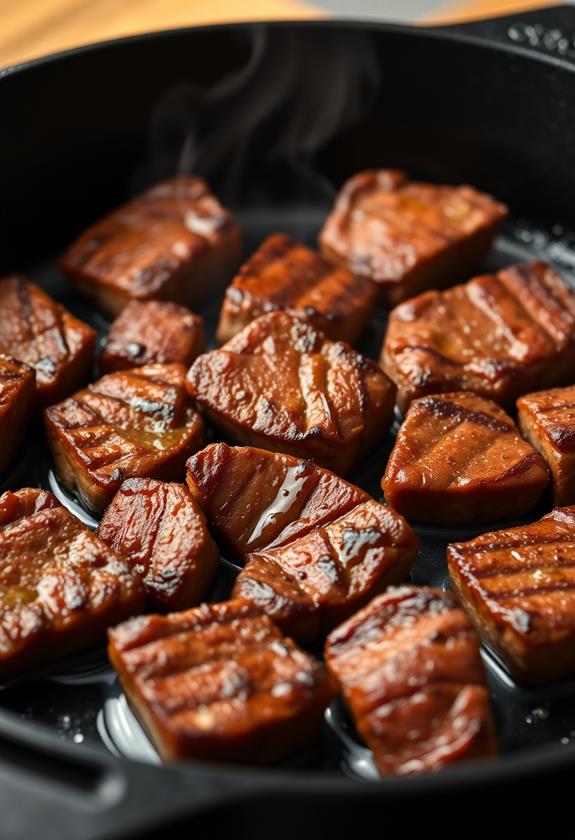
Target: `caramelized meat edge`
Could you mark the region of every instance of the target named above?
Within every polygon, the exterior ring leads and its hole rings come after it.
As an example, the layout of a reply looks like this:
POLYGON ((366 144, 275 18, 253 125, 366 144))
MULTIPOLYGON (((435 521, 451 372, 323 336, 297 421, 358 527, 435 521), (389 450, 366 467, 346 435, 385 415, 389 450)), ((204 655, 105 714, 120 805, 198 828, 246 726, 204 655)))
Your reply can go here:
POLYGON ((164 760, 188 758, 244 764, 269 764, 310 745, 318 736, 325 708, 334 696, 333 684, 323 666, 283 636, 267 616, 245 601, 235 600, 217 604, 204 604, 195 609, 165 616, 141 616, 110 631, 109 655, 130 701, 164 760))
POLYGON ((543 459, 519 434, 514 422, 497 404, 471 393, 458 392, 420 398, 412 402, 397 436, 382 482, 386 500, 391 506, 409 519, 446 524, 462 524, 502 520, 524 515, 538 502, 548 482, 548 473, 543 459))
POLYGON ((375 762, 381 774, 403 776, 437 771, 454 762, 495 755, 497 749, 488 693, 477 638, 469 621, 452 595, 431 588, 406 586, 387 590, 328 636, 325 652, 328 668, 337 680, 354 718, 358 731, 372 751, 375 762))
POLYGON ((282 312, 275 312, 259 317, 222 348, 198 358, 188 373, 188 389, 214 425, 234 441, 316 460, 318 464, 341 474, 349 472, 384 435, 391 425, 395 395, 395 388, 374 362, 362 356, 342 342, 332 343, 313 327, 282 312))

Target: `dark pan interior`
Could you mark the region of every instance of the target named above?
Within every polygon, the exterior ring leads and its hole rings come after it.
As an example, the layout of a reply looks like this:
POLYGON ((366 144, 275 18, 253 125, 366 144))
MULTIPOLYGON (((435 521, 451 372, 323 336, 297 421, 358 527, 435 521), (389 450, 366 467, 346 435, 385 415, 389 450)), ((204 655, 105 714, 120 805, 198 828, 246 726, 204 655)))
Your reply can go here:
MULTIPOLYGON (((510 42, 498 48, 474 37, 472 30, 433 32, 335 23, 239 26, 177 32, 126 41, 34 64, 0 78, 2 219, 0 273, 26 272, 77 314, 105 332, 106 320, 70 294, 54 263, 64 246, 89 222, 157 179, 190 170, 206 176, 226 204, 234 209, 244 229, 248 255, 267 234, 283 230, 313 245, 338 185, 357 169, 380 166, 403 167, 414 177, 450 183, 469 182, 508 202, 513 218, 480 272, 535 256, 550 260, 575 285, 575 121, 575 75, 568 63, 532 53, 510 42)), ((129 759, 158 760, 131 714, 106 663, 104 651, 98 649, 17 680, 0 688, 0 705, 26 721, 45 723, 61 741, 93 745, 129 759)), ((546 746, 542 767, 570 751, 575 737, 575 681, 530 690, 517 687, 486 651, 486 659, 503 753, 527 755, 546 746)), ((375 777, 368 752, 360 745, 342 705, 336 702, 327 715, 323 742, 309 754, 295 757, 284 768, 295 778, 304 770, 325 771, 367 781, 375 777)), ((93 518, 57 485, 39 426, 31 433, 2 489, 33 485, 49 487, 89 525, 93 518)), ((413 572, 414 583, 448 586, 444 547, 449 541, 467 539, 484 530, 420 527, 423 546, 413 572)), ((392 441, 392 435, 353 479, 381 499, 379 482, 392 441)), ((385 328, 385 312, 379 311, 359 348, 376 359, 385 328)), ((210 598, 225 598, 237 569, 224 559, 210 598)), ((219 292, 201 311, 212 339, 221 297, 219 292)), ((529 518, 536 519, 550 508, 547 500, 529 518)))

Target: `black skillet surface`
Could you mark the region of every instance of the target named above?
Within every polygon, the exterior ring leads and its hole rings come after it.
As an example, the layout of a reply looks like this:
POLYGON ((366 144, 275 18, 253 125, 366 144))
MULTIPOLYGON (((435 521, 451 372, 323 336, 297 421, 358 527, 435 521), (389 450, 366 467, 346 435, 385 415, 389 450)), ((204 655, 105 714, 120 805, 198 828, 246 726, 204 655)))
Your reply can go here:
MULTIPOLYGON (((331 23, 216 27, 147 36, 81 50, 5 72, 0 80, 2 213, 0 271, 25 271, 78 314, 105 332, 107 322, 68 292, 54 265, 59 251, 84 225, 157 178, 192 170, 207 176, 225 202, 236 211, 246 235, 247 254, 269 233, 283 230, 312 244, 332 201, 335 186, 357 169, 383 165, 405 167, 413 176, 454 183, 468 181, 508 201, 514 217, 481 271, 537 255, 554 262, 565 277, 575 280, 575 9, 563 8, 443 31, 331 23)), ((141 836, 175 826, 193 828, 197 836, 215 836, 225 829, 247 837, 287 836, 307 828, 319 837, 357 830, 357 813, 407 819, 411 830, 428 826, 427 805, 432 801, 473 807, 476 827, 490 812, 476 806, 479 794, 492 804, 513 799, 521 789, 521 814, 535 813, 571 782, 575 763, 575 681, 527 691, 513 684, 489 654, 485 655, 503 753, 503 758, 418 779, 377 781, 368 751, 360 744, 340 702, 327 712, 322 742, 311 752, 264 771, 203 766, 158 767, 157 755, 135 722, 100 649, 55 665, 0 688, 0 836, 19 838, 40 830, 45 837, 141 836)), ((57 485, 38 425, 1 489, 32 485, 49 487, 89 525, 95 520, 57 485)), ((444 549, 448 541, 470 538, 481 530, 421 527, 422 548, 413 572, 414 583, 448 586, 444 549)), ((392 441, 391 436, 353 479, 380 498, 379 482, 392 441)), ((385 327, 385 314, 379 311, 360 348, 376 358, 385 327)), ((210 598, 225 598, 237 569, 224 558, 210 598)), ((219 291, 201 312, 213 334, 221 297, 219 291)), ((530 518, 536 519, 550 507, 547 501, 530 518)))

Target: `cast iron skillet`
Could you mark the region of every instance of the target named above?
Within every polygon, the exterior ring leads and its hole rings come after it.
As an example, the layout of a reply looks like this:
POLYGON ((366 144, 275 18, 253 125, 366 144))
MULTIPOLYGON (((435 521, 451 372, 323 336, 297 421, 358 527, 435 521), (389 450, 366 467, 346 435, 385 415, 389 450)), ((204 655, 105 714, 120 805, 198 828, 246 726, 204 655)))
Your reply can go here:
MULTIPOLYGON (((486 268, 535 254, 554 261, 566 277, 575 270, 575 8, 560 8, 439 30, 332 21, 204 27, 147 35, 81 49, 0 71, 1 273, 25 270, 82 315, 104 328, 103 320, 67 294, 53 259, 83 226, 153 181, 190 169, 206 176, 245 226, 248 252, 269 232, 283 229, 312 243, 339 183, 358 169, 381 166, 403 167, 413 176, 441 182, 469 182, 508 202, 514 217, 486 268)), ((493 828, 496 808, 511 806, 514 820, 532 817, 569 795, 575 770, 575 683, 565 683, 530 695, 508 684, 494 662, 488 662, 505 752, 499 761, 458 767, 442 774, 402 780, 358 781, 321 758, 264 770, 193 765, 158 767, 120 757, 85 738, 70 722, 74 714, 91 714, 90 675, 95 653, 43 675, 34 675, 0 690, 0 833, 1 837, 86 838, 144 836, 185 827, 199 837, 227 832, 246 837, 331 836, 359 832, 368 820, 397 834, 398 819, 408 833, 432 828, 447 833, 456 809, 467 808, 465 824, 493 828), (77 705, 62 717, 67 701, 77 705)), ((425 543, 413 580, 445 586, 444 545, 449 538, 466 538, 460 531, 419 529, 425 543)), ((51 483, 41 432, 37 430, 3 487, 51 483)), ((376 353, 384 323, 380 316, 366 340, 366 351, 376 353)), ((372 488, 385 463, 378 459, 360 480, 372 488)), ((334 732, 350 734, 340 708, 334 732)), ((216 298, 204 313, 209 320, 218 312, 216 298)))

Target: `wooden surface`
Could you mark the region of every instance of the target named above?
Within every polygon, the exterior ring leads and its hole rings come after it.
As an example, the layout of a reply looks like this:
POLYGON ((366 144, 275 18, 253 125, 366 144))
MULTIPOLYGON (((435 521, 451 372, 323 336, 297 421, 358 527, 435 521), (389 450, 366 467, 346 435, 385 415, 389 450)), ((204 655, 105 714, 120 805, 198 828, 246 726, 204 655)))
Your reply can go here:
MULTIPOLYGON (((0 0, 0 67, 52 52, 95 41, 147 31, 195 24, 243 20, 305 18, 326 15, 326 11, 305 0, 0 0)), ((546 0, 438 0, 438 9, 425 19, 430 22, 466 19, 545 5, 546 0)), ((385 0, 381 0, 381 15, 385 16, 385 0)), ((352 9, 354 0, 349 0, 352 9)))
POLYGON ((91 42, 149 31, 189 25, 230 21, 317 17, 326 13, 300 0, 0 0, 0 66, 16 63, 34 57, 91 42))

